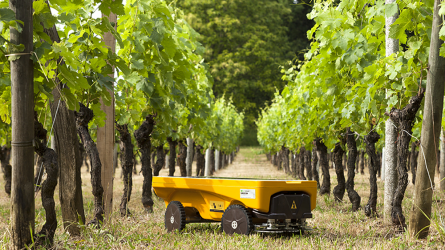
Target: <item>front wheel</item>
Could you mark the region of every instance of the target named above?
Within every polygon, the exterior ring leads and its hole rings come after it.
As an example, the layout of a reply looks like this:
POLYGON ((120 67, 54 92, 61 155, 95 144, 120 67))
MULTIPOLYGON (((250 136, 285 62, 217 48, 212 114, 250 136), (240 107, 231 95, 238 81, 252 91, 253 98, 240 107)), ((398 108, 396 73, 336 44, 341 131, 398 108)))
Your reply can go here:
POLYGON ((237 204, 228 207, 225 211, 222 217, 221 223, 222 229, 226 234, 230 235, 234 233, 249 235, 252 230, 252 219, 250 214, 245 207, 237 204))
POLYGON ((169 233, 170 232, 175 230, 182 231, 185 227, 186 217, 184 208, 182 204, 178 201, 171 201, 168 205, 165 214, 165 227, 169 233))

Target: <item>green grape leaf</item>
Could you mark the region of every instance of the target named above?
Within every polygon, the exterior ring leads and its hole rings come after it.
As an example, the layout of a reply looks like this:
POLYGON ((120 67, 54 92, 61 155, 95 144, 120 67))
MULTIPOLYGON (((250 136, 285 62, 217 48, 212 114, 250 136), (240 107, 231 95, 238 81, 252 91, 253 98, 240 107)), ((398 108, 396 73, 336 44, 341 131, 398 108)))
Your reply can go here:
POLYGON ((385 13, 386 17, 391 17, 398 13, 398 6, 396 2, 392 2, 394 3, 386 4, 385 5, 385 13))
POLYGON ((143 59, 140 59, 136 60, 132 60, 131 62, 131 66, 129 66, 133 69, 142 70, 144 69, 144 61, 143 59))
POLYGON ((153 93, 154 87, 152 80, 151 82, 148 78, 144 78, 136 84, 136 89, 145 92, 149 97, 153 93))
POLYGON ((66 103, 68 107, 68 109, 76 111, 78 111, 80 107, 77 98, 73 95, 69 89, 65 88, 63 89, 62 90, 63 95, 66 99, 66 103))
POLYGON ((0 21, 2 21, 7 23, 11 21, 14 21, 16 18, 15 12, 8 8, 0 8, 0 21))
POLYGON ((445 57, 445 44, 442 44, 440 48, 440 56, 445 57))
MULTIPOLYGON (((47 5, 45 1, 41 0, 36 0, 38 1, 33 1, 33 6, 34 14, 38 14, 44 10, 47 5)), ((0 19, 2 15, 1 14, 0 12, 0 19)))
POLYGON ((60 65, 58 66, 59 74, 59 78, 71 88, 74 89, 89 89, 90 87, 87 80, 81 75, 74 71, 71 71, 67 69, 66 65, 60 65))
POLYGON ((164 49, 168 55, 172 58, 173 58, 176 52, 176 45, 174 40, 170 37, 164 37, 164 38, 161 43, 161 44, 164 48, 164 49))
POLYGON ((116 59, 118 60, 113 60, 112 63, 125 75, 129 75, 131 71, 130 70, 128 66, 126 65, 125 61, 121 59, 116 59))
POLYGON ((157 29, 153 29, 153 30, 150 36, 150 39, 157 44, 161 44, 161 43, 163 39, 163 35, 159 33, 157 29))
POLYGON ((113 90, 114 79, 106 75, 98 74, 98 79, 97 80, 100 86, 104 87, 109 90, 113 90))
POLYGON ((105 24, 108 30, 116 39, 120 47, 124 47, 124 45, 121 37, 117 32, 114 27, 113 27, 109 21, 108 17, 104 16, 102 19, 104 24, 105 24))

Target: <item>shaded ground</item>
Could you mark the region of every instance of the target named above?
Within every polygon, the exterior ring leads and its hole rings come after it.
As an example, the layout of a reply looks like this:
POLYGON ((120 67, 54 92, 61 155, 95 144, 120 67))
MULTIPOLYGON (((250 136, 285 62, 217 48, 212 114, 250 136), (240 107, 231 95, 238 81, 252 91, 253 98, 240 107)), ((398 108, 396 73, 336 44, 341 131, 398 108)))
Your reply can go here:
MULTIPOLYGON (((209 224, 189 224, 182 233, 168 234, 164 228, 164 219, 165 205, 162 200, 155 198, 154 213, 148 215, 141 204, 142 174, 135 175, 133 181, 134 185, 131 200, 128 205, 133 215, 128 218, 121 218, 119 214, 119 202, 123 188, 119 168, 115 174, 114 199, 114 211, 110 221, 106 222, 102 230, 83 227, 81 237, 70 237, 60 226, 61 217, 58 196, 58 187, 56 191, 56 207, 59 224, 55 238, 55 248, 60 249, 216 249, 445 249, 444 236, 435 225, 431 230, 431 236, 426 240, 412 240, 404 233, 396 232, 393 227, 384 223, 382 218, 371 219, 366 217, 362 209, 354 213, 350 212, 351 206, 346 196, 341 203, 334 202, 333 195, 317 197, 317 207, 313 212, 314 218, 308 220, 308 224, 315 229, 310 233, 302 236, 294 235, 279 235, 259 234, 255 233, 249 236, 242 236, 238 235, 230 236, 221 233, 219 223, 209 224)), ((277 171, 266 159, 260 148, 242 148, 233 164, 215 173, 215 176, 292 179, 282 171, 277 171)), ((0 249, 7 249, 10 241, 9 224, 9 216, 10 210, 9 199, 3 190, 4 180, 0 176, 0 249)), ((87 220, 93 217, 93 197, 91 193, 90 174, 82 167, 82 186, 87 220)), ((365 169, 365 175, 356 174, 356 190, 362 198, 362 207, 366 204, 369 193, 369 175, 365 169)), ((434 196, 435 201, 433 208, 435 214, 445 220, 444 194, 436 192, 434 196)), ((44 222, 44 211, 42 207, 39 194, 36 203, 36 230, 40 229, 44 222)), ((405 216, 409 217, 408 212, 412 204, 413 185, 409 184, 403 204, 405 216)), ((383 208, 383 183, 379 178, 378 183, 379 192, 377 209, 380 215, 383 208)), ((331 169, 332 184, 331 191, 337 183, 335 172, 331 169)), ((164 168, 160 175, 165 175, 169 172, 164 168)), ((179 167, 174 174, 179 176, 179 167)), ((438 178, 434 181, 438 184, 438 178)))

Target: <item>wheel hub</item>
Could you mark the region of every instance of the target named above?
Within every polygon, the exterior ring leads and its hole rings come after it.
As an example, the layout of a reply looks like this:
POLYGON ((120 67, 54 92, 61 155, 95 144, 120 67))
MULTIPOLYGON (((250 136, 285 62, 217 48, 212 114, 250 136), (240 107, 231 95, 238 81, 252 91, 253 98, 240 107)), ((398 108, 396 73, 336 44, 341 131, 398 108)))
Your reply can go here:
POLYGON ((231 225, 233 229, 236 229, 238 227, 238 223, 236 221, 232 221, 231 225))
POLYGON ((171 216, 170 221, 172 225, 174 222, 174 216, 171 216))

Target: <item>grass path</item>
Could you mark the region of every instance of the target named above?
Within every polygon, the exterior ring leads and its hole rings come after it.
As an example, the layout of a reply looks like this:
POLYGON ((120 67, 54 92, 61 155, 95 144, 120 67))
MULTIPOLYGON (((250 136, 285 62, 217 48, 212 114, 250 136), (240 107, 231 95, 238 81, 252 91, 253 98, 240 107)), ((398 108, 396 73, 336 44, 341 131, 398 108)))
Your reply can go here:
MULTIPOLYGON (((233 162, 222 169, 214 173, 214 177, 235 177, 258 178, 283 179, 289 179, 290 177, 281 171, 277 171, 275 167, 268 162, 264 154, 260 154, 261 150, 258 148, 247 147, 249 148, 242 148, 238 154, 233 162)), ((160 176, 167 176, 169 172, 168 168, 165 168, 160 171, 160 176)), ((196 162, 193 162, 192 169, 192 176, 196 175, 196 162)), ((175 172, 174 176, 180 176, 180 171, 178 166, 176 166, 175 172)))
MULTIPOLYGON (((55 245, 54 249, 445 249, 444 238, 434 226, 431 230, 431 236, 426 240, 412 240, 404 233, 396 232, 392 226, 384 223, 382 218, 367 218, 362 209, 354 213, 350 212, 351 205, 346 195, 341 203, 335 202, 332 196, 317 197, 317 207, 313 212, 314 218, 308 220, 308 224, 315 229, 310 233, 302 236, 288 235, 252 234, 248 236, 237 235, 229 236, 222 234, 218 223, 210 224, 189 224, 182 233, 167 234, 164 228, 164 219, 165 205, 162 200, 155 198, 154 213, 148 214, 144 211, 140 200, 143 176, 139 174, 134 176, 132 196, 128 206, 132 213, 131 217, 121 218, 118 211, 123 188, 122 181, 119 168, 115 174, 114 185, 114 212, 110 221, 106 222, 102 230, 97 230, 83 226, 82 235, 78 237, 70 237, 60 225, 61 220, 60 207, 58 199, 58 187, 55 194, 59 226, 56 232, 55 245)), ((283 171, 279 171, 267 161, 259 148, 242 148, 232 164, 214 174, 215 176, 234 177, 246 177, 280 179, 291 179, 283 171)), ((4 180, 0 177, 0 249, 7 249, 10 241, 9 224, 9 216, 10 210, 9 199, 4 192, 4 180)), ((91 219, 93 212, 93 198, 91 193, 90 174, 82 167, 82 186, 87 220, 91 219)), ((362 198, 361 206, 366 205, 369 194, 369 174, 356 175, 356 190, 362 198)), ((445 194, 436 193, 434 197, 435 201, 432 212, 440 212, 445 219, 445 208, 442 203, 445 199, 445 194)), ((40 230, 44 222, 44 211, 39 197, 36 201, 36 230, 40 230)), ((406 217, 412 203, 412 195, 413 185, 409 184, 403 204, 406 217)), ((378 211, 383 211, 383 182, 379 181, 378 211)), ((331 191, 337 183, 335 172, 331 169, 331 191)), ((166 175, 169 170, 163 169, 160 175, 166 175)), ((174 174, 179 176, 179 167, 174 174)), ((195 171, 195 163, 192 170, 195 171)))
POLYGON ((214 176, 219 177, 240 177, 253 178, 280 179, 290 179, 291 177, 285 174, 284 171, 279 171, 272 165, 268 162, 264 154, 260 154, 260 150, 256 148, 242 148, 232 163, 223 169, 215 173, 214 176))

